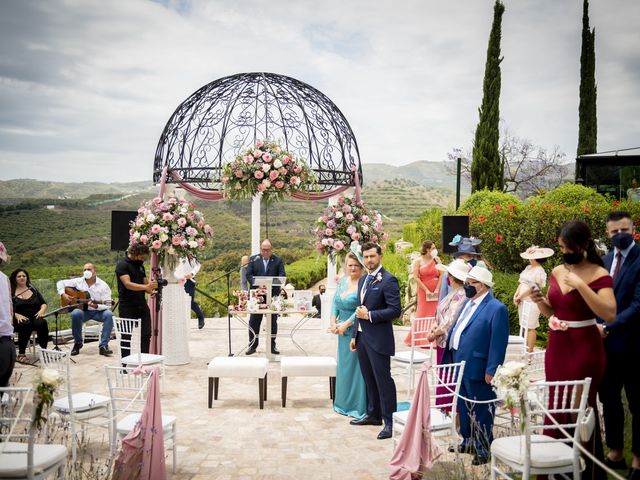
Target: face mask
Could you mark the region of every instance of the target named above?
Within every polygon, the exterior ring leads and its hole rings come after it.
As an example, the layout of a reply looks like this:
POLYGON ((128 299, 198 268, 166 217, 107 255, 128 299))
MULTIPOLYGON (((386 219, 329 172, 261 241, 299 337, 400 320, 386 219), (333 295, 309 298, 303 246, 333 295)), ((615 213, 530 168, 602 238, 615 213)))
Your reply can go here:
POLYGON ((477 290, 475 286, 465 284, 463 287, 467 298, 472 298, 476 296, 477 294, 477 290))
POLYGON ((584 257, 584 255, 580 253, 564 253, 563 256, 562 254, 564 263, 571 265, 574 265, 580 263, 584 257))
POLYGON ((473 267, 476 266, 478 260, 474 258, 474 259, 469 260, 467 263, 473 267))
POLYGON ((633 240, 633 235, 629 233, 620 232, 615 234, 611 239, 613 245, 620 250, 624 250, 632 244, 633 240))
POLYGON ((90 270, 84 270, 83 273, 84 278, 87 280, 88 280, 93 277, 93 272, 90 270))
POLYGON ((438 250, 434 248, 434 249, 431 250, 431 256, 433 257, 437 257, 438 253, 438 250))

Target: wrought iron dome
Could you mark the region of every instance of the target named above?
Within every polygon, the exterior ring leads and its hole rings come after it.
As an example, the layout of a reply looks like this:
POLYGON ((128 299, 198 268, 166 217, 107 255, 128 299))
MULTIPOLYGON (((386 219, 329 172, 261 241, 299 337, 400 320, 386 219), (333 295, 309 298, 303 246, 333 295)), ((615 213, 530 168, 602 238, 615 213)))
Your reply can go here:
POLYGON ((326 95, 307 84, 290 77, 271 73, 256 72, 233 75, 216 80, 202 87, 179 105, 167 123, 157 145, 154 164, 154 182, 160 182, 163 168, 167 165, 170 170, 178 173, 183 181, 207 190, 221 189, 220 179, 223 165, 234 157, 243 146, 251 145, 258 139, 280 140, 283 147, 306 160, 315 173, 321 190, 330 190, 337 186, 355 185, 354 172, 356 168, 362 182, 362 172, 356 139, 345 117, 338 108, 326 95))

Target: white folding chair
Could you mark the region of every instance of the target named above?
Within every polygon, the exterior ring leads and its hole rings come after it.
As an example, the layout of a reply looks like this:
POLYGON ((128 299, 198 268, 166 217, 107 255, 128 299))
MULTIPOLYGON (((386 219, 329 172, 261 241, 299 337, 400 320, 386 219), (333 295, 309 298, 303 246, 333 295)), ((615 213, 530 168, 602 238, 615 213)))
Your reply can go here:
POLYGON ((412 319, 411 326, 411 349, 397 352, 391 358, 392 364, 398 365, 404 367, 407 373, 407 397, 410 398, 415 382, 415 371, 419 369, 424 362, 433 360, 433 351, 435 347, 435 341, 430 343, 428 347, 416 347, 415 342, 417 335, 422 336, 428 334, 435 327, 436 323, 435 317, 418 317, 412 319), (422 353, 421 348, 428 348, 429 354, 422 353))
POLYGON ((109 398, 104 395, 86 392, 73 393, 70 371, 70 357, 68 351, 63 351, 43 349, 38 349, 41 369, 52 369, 57 371, 64 381, 58 388, 58 396, 51 407, 62 417, 67 419, 70 424, 72 444, 72 460, 76 460, 76 424, 80 424, 80 432, 83 439, 88 420, 100 417, 108 418, 109 398))
POLYGON ((58 478, 64 478, 65 463, 68 451, 64 445, 54 444, 35 444, 36 430, 32 425, 35 410, 33 402, 28 402, 33 396, 33 391, 31 387, 8 387, 0 389, 0 437, 3 441, 0 445, 0 478, 27 479, 43 479, 53 474, 58 478))
MULTIPOLYGON (((456 427, 457 401, 465 366, 465 361, 457 363, 445 364, 432 366, 429 384, 431 406, 430 410, 431 416, 431 432, 438 434, 448 435, 452 438, 456 438, 456 427), (450 413, 445 413, 447 409, 450 413)), ((393 413, 393 444, 394 450, 406 424, 409 413, 409 410, 393 413)))
MULTIPOLYGON (((147 397, 147 391, 150 375, 142 373, 134 373, 133 368, 105 366, 111 401, 112 435, 110 441, 110 453, 113 458, 117 449, 118 440, 124 438, 135 426, 140 419, 147 397)), ((176 416, 162 414, 162 426, 165 445, 169 442, 169 447, 173 452, 173 459, 172 470, 175 474, 177 462, 176 433, 176 416)))
POLYGON ((491 478, 495 479, 497 475, 508 478, 511 471, 522 472, 522 478, 527 478, 531 475, 544 475, 572 473, 574 479, 580 479, 582 467, 578 445, 580 441, 578 426, 585 414, 591 378, 577 381, 532 382, 528 393, 527 410, 525 417, 524 434, 497 438, 491 443, 491 478), (559 439, 543 434, 543 430, 560 431, 560 427, 572 434, 570 439, 561 434, 559 439), (557 419, 558 426, 552 423, 544 425, 548 413, 557 419), (498 463, 505 465, 510 471, 500 469, 498 463))
POLYGON ((532 382, 543 381, 545 380, 545 360, 546 350, 534 350, 532 353, 525 352, 523 358, 529 378, 532 382))
POLYGON ((116 334, 117 352, 119 363, 125 366, 138 366, 143 365, 147 366, 159 364, 161 371, 161 378, 164 377, 164 361, 165 357, 162 355, 146 353, 141 353, 140 346, 140 337, 141 333, 140 324, 140 319, 133 319, 118 317, 114 317, 114 326, 116 334))

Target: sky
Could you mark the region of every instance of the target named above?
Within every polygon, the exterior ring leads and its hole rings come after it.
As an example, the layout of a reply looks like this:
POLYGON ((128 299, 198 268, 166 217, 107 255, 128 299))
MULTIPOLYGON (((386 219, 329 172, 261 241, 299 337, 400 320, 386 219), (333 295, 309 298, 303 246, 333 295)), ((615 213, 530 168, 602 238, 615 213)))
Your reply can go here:
MULTIPOLYGON (((31 178, 40 180, 121 182, 151 180, 155 150, 162 130, 176 107, 204 84, 232 74, 259 71, 278 73, 306 82, 328 96, 345 115, 357 139, 362 163, 403 165, 418 160, 442 161, 453 148, 470 149, 478 117, 488 40, 493 14, 493 0, 323 0, 163 0, 0 0, 0 180, 31 178)), ((502 26, 502 85, 499 114, 508 131, 549 149, 557 146, 572 160, 577 146, 582 0, 506 0, 502 26)), ((633 0, 591 0, 590 23, 596 30, 596 69, 599 152, 640 146, 640 2, 633 0)))

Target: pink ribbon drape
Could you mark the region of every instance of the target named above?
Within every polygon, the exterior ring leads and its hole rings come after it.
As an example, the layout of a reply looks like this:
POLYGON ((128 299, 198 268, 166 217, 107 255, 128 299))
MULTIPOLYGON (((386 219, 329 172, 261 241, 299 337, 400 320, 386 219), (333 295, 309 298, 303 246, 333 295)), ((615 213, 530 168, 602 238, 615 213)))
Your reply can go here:
POLYGON ((428 371, 431 366, 428 361, 422 365, 419 379, 411 405, 406 423, 399 442, 389 463, 390 474, 389 480, 411 480, 417 473, 432 469, 434 463, 443 453, 439 446, 430 433, 431 423, 431 406, 428 379, 428 371))

